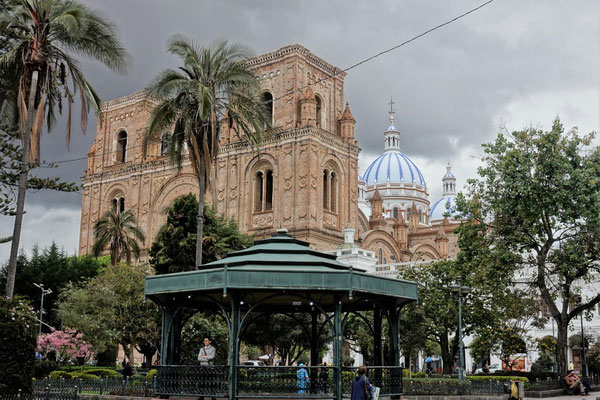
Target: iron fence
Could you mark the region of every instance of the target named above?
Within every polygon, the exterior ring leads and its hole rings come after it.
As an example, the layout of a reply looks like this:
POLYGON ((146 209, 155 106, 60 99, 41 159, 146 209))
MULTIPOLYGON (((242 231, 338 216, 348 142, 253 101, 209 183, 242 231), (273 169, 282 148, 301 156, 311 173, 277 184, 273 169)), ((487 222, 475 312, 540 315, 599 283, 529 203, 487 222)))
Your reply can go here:
POLYGON ((38 392, 28 393, 22 393, 20 389, 19 392, 15 394, 8 394, 0 395, 0 400, 76 400, 77 396, 77 392, 75 390, 67 391, 58 391, 46 389, 38 392))
POLYGON ((228 391, 228 386, 229 366, 213 365, 206 366, 194 365, 188 365, 186 366, 161 366, 157 367, 156 384, 154 391, 155 395, 181 395, 221 397, 227 395, 228 391))
MULTIPOLYGON (((371 384, 380 388, 380 396, 400 396, 403 392, 403 367, 385 366, 371 366, 367 368, 367 375, 371 384)), ((346 367, 342 369, 342 395, 345 397, 350 397, 352 390, 352 382, 358 374, 358 368, 350 368, 346 367)))
POLYGON ((154 390, 155 380, 151 381, 144 379, 129 379, 99 378, 97 379, 49 379, 35 380, 33 387, 33 395, 37 398, 59 399, 65 396, 69 397, 72 393, 78 394, 121 395, 147 397, 152 397, 154 390))

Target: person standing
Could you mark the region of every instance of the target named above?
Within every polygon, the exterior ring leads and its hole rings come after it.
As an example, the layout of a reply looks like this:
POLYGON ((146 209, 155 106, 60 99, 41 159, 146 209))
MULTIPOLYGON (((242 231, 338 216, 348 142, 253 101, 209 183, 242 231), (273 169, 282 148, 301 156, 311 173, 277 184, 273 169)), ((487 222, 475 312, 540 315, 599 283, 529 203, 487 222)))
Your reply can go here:
POLYGON ((372 387, 366 374, 367 369, 364 365, 359 367, 358 374, 355 378, 352 385, 351 400, 369 400, 368 392, 372 394, 372 387))
MULTIPOLYGON (((198 356, 199 361, 201 366, 206 367, 210 366, 214 364, 214 359, 216 355, 216 349, 212 346, 212 342, 211 338, 206 336, 203 341, 203 346, 200 350, 198 356)), ((211 383, 212 377, 211 371, 206 370, 200 372, 200 377, 201 383, 204 387, 205 392, 213 392, 215 388, 211 383)), ((203 396, 198 399, 203 400, 203 396)), ((213 400, 216 398, 212 397, 213 400)))
POLYGON ((213 361, 216 355, 216 349, 212 346, 212 342, 209 337, 205 337, 203 342, 204 346, 200 350, 198 357, 199 362, 200 360, 200 365, 206 366, 209 365, 213 365, 214 361, 213 361))
MULTIPOLYGON (((298 393, 301 394, 305 394, 309 384, 310 379, 308 375, 307 370, 304 368, 300 368, 297 372, 297 383, 298 393)), ((304 367, 304 363, 299 363, 298 366, 300 367, 304 367)))

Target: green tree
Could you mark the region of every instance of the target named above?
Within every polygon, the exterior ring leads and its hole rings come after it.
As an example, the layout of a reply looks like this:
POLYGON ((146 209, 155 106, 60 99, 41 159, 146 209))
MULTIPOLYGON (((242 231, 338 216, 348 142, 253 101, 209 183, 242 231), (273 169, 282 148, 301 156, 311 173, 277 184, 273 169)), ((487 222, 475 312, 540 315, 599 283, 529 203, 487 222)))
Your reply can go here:
POLYGON ((19 298, 9 299, 0 296, 0 339, 0 355, 3 367, 0 371, 0 395, 16 395, 20 389, 26 393, 31 393, 36 344, 37 327, 35 314, 27 302, 19 298))
POLYGON ((596 306, 600 300, 600 293, 584 298, 580 304, 575 303, 575 296, 599 270, 600 240, 600 149, 590 146, 593 135, 579 136, 576 129, 566 132, 557 118, 549 131, 531 128, 511 133, 500 133, 494 142, 484 145, 483 167, 478 168, 479 179, 469 180, 467 196, 458 195, 457 206, 466 222, 459 227, 459 262, 477 269, 488 269, 488 277, 497 282, 501 279, 513 280, 518 275, 547 305, 557 325, 557 360, 560 375, 565 376, 567 368, 567 351, 568 325, 578 315, 596 306))
POLYGON ((159 336, 159 313, 156 305, 144 299, 144 284, 147 271, 142 266, 130 266, 122 263, 107 266, 100 274, 83 285, 78 286, 71 283, 59 296, 58 313, 62 319, 65 327, 72 327, 83 333, 84 337, 92 344, 95 350, 100 352, 117 343, 122 345, 129 360, 133 362, 133 348, 141 343, 152 343, 154 351, 158 348, 159 336))
POLYGON ((98 12, 73 0, 11 0, 4 3, 0 14, 0 32, 11 37, 9 50, 0 55, 0 75, 11 74, 17 81, 16 97, 6 99, 17 108, 23 138, 14 226, 11 245, 6 292, 7 297, 12 298, 28 178, 29 167, 38 163, 40 154, 40 139, 43 128, 52 129, 55 121, 55 110, 62 111, 63 100, 67 107, 67 147, 70 139, 71 113, 74 94, 79 90, 81 101, 81 122, 84 133, 87 119, 87 111, 90 106, 99 114, 100 99, 80 69, 77 61, 71 54, 77 54, 97 60, 116 71, 124 71, 126 53, 118 38, 115 28, 98 12))
MULTIPOLYGON (((46 288, 52 289, 52 293, 45 295, 44 300, 44 322, 59 330, 61 322, 56 313, 56 302, 59 294, 70 282, 77 283, 95 277, 103 267, 109 264, 108 257, 98 259, 91 256, 69 256, 53 242, 50 246, 42 250, 35 246, 30 258, 23 254, 19 255, 17 273, 15 279, 15 293, 30 301, 34 305, 39 306, 41 293, 39 288, 33 283, 43 284, 46 288)), ((7 278, 6 267, 0 273, 0 285, 5 283, 7 278)))
POLYGON ((95 242, 93 246, 92 251, 95 256, 99 256, 108 245, 110 248, 110 255, 112 266, 116 265, 122 258, 125 254, 127 264, 131 264, 131 255, 132 251, 137 259, 140 254, 140 249, 138 241, 145 242, 145 235, 137 225, 137 221, 132 211, 128 210, 119 213, 114 210, 108 210, 96 223, 94 227, 95 242))
MULTIPOLYGON (((195 261, 198 203, 196 197, 191 193, 177 198, 167 210, 167 220, 160 230, 150 249, 150 264, 154 267, 157 274, 169 273, 194 270, 195 261)), ((217 214, 209 207, 204 208, 204 218, 203 259, 205 263, 223 258, 227 253, 249 247, 252 243, 252 239, 240 233, 236 221, 217 214)))
POLYGON ((181 168, 186 144, 193 169, 199 183, 195 267, 202 264, 204 201, 207 185, 210 181, 211 169, 218 151, 219 133, 221 123, 225 118, 239 136, 254 146, 258 144, 265 126, 270 125, 271 118, 259 97, 259 83, 246 61, 252 53, 240 44, 230 44, 224 40, 216 41, 209 47, 199 46, 193 41, 181 35, 172 35, 168 42, 168 51, 181 58, 183 65, 179 67, 179 71, 170 69, 164 71, 150 84, 150 91, 164 99, 153 111, 145 142, 156 140, 166 130, 175 129, 170 137, 169 154, 171 161, 181 168))

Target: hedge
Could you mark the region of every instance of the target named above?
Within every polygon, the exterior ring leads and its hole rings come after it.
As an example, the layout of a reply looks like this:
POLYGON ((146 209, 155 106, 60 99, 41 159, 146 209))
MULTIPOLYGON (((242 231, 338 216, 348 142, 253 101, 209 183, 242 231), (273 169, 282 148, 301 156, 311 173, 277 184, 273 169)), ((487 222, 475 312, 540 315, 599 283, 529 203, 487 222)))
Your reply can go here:
POLYGON ((154 377, 157 373, 157 369, 153 369, 149 371, 146 376, 146 381, 153 381, 154 377))
POLYGON ((528 378, 523 376, 513 376, 493 375, 469 375, 466 379, 473 381, 510 381, 514 380, 526 382, 530 382, 528 378))

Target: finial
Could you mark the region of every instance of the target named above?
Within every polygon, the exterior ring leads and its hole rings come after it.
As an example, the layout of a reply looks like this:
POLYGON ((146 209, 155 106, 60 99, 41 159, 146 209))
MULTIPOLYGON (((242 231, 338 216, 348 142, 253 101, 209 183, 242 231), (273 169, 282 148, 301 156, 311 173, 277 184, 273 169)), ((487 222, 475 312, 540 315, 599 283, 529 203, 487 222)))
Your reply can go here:
POLYGON ((392 125, 394 121, 394 117, 395 111, 394 113, 393 105, 396 103, 393 101, 393 97, 390 97, 390 101, 388 104, 390 105, 390 109, 389 113, 390 117, 390 122, 392 125))

